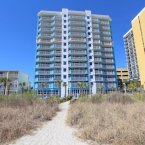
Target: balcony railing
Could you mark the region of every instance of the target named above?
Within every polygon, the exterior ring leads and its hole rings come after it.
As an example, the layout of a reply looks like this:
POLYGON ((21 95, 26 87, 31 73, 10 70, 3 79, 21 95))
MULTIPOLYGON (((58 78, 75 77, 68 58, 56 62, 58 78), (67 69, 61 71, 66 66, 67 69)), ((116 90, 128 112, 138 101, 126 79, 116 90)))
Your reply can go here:
POLYGON ((78 55, 87 55, 87 52, 85 51, 74 51, 76 50, 68 52, 71 54, 78 55))
POLYGON ((70 36, 83 37, 87 36, 86 35, 85 33, 80 33, 70 32, 69 35, 70 36))
POLYGON ((68 80, 73 81, 79 81, 77 82, 82 81, 88 81, 88 78, 86 77, 72 77, 68 80))
POLYGON ((87 74, 88 72, 89 71, 79 70, 71 70, 70 73, 73 74, 87 74))
POLYGON ((83 63, 73 63, 68 65, 70 66, 68 67, 87 67, 87 64, 83 63))
POLYGON ((86 42, 86 39, 84 38, 70 38, 69 41, 74 42, 86 42))
POLYGON ((69 25, 76 25, 85 26, 87 24, 84 22, 79 22, 73 21, 69 21, 69 25))
POLYGON ((72 31, 85 31, 87 29, 80 27, 69 27, 69 30, 72 31))

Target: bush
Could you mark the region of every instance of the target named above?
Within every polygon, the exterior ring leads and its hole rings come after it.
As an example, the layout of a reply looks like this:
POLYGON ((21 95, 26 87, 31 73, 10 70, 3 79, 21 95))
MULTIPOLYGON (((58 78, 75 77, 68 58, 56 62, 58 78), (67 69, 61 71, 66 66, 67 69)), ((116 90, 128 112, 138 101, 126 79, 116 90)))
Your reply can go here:
POLYGON ((41 125, 42 122, 47 121, 52 119, 52 118, 56 113, 59 110, 58 105, 58 101, 50 100, 46 100, 48 101, 39 98, 39 97, 34 94, 27 93, 23 95, 23 99, 20 94, 5 96, 1 95, 0 98, 0 144, 3 144, 10 141, 20 137, 30 132, 31 130, 36 128, 41 125))
POLYGON ((87 140, 91 140, 94 144, 100 144, 123 145, 145 145, 145 137, 144 139, 145 131, 145 127, 144 123, 145 117, 145 109, 144 94, 133 94, 135 95, 122 94, 112 93, 114 94, 100 95, 95 95, 90 98, 87 97, 81 98, 76 103, 72 104, 69 110, 67 119, 67 123, 71 126, 73 126, 79 129, 79 133, 78 131, 77 134, 80 138, 87 140))

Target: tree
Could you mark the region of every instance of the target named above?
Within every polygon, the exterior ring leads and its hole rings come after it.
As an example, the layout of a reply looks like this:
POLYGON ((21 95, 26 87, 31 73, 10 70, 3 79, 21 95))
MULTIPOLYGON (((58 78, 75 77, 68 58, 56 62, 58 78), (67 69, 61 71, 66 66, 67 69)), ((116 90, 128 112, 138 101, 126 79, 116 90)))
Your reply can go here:
POLYGON ((23 83, 19 83, 19 85, 21 89, 22 96, 23 98, 23 95, 26 84, 25 82, 21 82, 23 83))
POLYGON ((113 86, 111 86, 112 93, 114 90, 115 92, 115 87, 113 86))
POLYGON ((65 82, 64 81, 63 85, 65 88, 65 99, 66 97, 66 91, 67 83, 65 82))
POLYGON ((118 87, 120 91, 123 90, 123 83, 121 79, 118 79, 118 87))
POLYGON ((43 98, 44 96, 45 87, 47 86, 47 83, 41 83, 42 95, 43 98))
POLYGON ((84 92, 82 92, 84 87, 86 86, 84 82, 78 82, 77 85, 80 89, 79 92, 80 92, 80 96, 84 95, 82 93, 84 92))
POLYGON ((134 91, 138 91, 136 90, 141 87, 141 85, 139 81, 132 81, 127 85, 127 89, 131 91, 133 93, 134 91))
POLYGON ((59 89, 59 95, 61 98, 61 90, 62 80, 58 80, 57 82, 59 89))
POLYGON ((104 89, 103 85, 101 86, 97 89, 101 94, 103 93, 103 89, 104 89))
POLYGON ((8 78, 0 78, 0 81, 2 85, 4 88, 4 95, 7 95, 7 89, 10 82, 11 84, 11 80, 8 78))

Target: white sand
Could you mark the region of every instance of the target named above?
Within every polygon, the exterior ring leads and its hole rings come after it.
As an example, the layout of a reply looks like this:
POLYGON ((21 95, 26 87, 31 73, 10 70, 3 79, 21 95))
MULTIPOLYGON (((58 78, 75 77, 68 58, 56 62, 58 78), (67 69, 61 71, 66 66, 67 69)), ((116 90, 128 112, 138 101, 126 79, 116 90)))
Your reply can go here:
POLYGON ((61 111, 59 112, 58 113, 56 117, 51 121, 47 123, 41 128, 36 131, 35 131, 33 135, 27 135, 19 139, 13 144, 8 144, 11 145, 88 145, 88 144, 81 141, 76 137, 74 135, 75 130, 66 125, 66 117, 69 106, 69 104, 67 101, 66 103, 62 103, 60 106, 61 111))

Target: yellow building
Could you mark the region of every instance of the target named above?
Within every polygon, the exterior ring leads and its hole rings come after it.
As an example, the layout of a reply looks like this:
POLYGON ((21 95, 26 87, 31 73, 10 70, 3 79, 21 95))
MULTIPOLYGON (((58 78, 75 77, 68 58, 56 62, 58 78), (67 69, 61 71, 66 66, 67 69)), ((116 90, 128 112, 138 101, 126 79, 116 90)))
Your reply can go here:
POLYGON ((145 7, 132 21, 132 26, 134 41, 136 52, 137 59, 139 72, 141 84, 144 88, 145 90, 145 7))
POLYGON ((118 79, 121 79, 122 81, 123 82, 127 82, 129 79, 128 73, 128 69, 126 68, 117 68, 117 75, 118 79))

